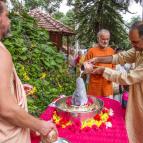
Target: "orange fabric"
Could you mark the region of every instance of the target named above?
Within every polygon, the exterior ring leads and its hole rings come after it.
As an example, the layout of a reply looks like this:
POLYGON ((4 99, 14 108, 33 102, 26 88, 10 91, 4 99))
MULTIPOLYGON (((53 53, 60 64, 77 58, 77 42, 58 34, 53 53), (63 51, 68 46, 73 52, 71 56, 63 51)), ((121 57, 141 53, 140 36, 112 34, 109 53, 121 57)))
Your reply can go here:
MULTIPOLYGON (((88 87, 88 95, 99 96, 108 96, 113 95, 113 91, 112 82, 107 80, 101 75, 90 74, 90 77, 88 87)), ((86 55, 85 60, 86 61, 95 57, 105 56, 109 56, 114 54, 114 50, 113 49, 109 47, 102 49, 101 48, 97 46, 98 47, 90 48, 86 55)), ((114 68, 115 66, 112 64, 108 64, 98 63, 94 65, 98 66, 102 66, 110 68, 114 68)))

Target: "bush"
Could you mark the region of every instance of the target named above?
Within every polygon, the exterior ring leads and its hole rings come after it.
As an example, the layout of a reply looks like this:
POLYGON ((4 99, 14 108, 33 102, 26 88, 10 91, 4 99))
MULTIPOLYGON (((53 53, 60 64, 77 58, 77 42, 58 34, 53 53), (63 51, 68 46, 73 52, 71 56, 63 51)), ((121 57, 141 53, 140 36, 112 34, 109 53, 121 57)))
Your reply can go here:
POLYGON ((18 74, 23 83, 28 83, 34 86, 34 87, 30 94, 32 96, 28 96, 28 103, 29 111, 33 114, 38 116, 47 106, 52 100, 60 94, 70 95, 73 93, 75 86, 74 88, 75 82, 75 78, 70 75, 67 70, 67 64, 65 63, 63 55, 57 52, 56 48, 53 46, 49 39, 48 33, 45 29, 38 28, 36 21, 28 15, 29 14, 24 13, 20 15, 16 13, 12 12, 10 15, 10 17, 12 25, 11 30, 12 36, 4 40, 4 43, 11 53, 12 54, 14 63, 18 74))

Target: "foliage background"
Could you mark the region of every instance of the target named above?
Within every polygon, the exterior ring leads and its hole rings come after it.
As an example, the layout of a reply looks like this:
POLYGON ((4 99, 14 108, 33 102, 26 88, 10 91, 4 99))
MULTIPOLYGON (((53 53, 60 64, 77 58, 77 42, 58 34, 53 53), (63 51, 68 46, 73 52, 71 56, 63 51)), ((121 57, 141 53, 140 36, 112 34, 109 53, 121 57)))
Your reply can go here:
POLYGON ((5 46, 8 48, 11 53, 12 54, 14 63, 19 76, 23 83, 28 83, 34 86, 34 88, 31 92, 28 98, 29 111, 33 114, 37 116, 44 110, 51 101, 59 95, 61 94, 70 95, 73 93, 75 84, 75 78, 71 76, 68 72, 67 64, 65 62, 64 58, 62 54, 58 53, 56 49, 49 40, 48 33, 46 30, 37 27, 37 24, 35 20, 27 15, 24 11, 21 15, 17 13, 13 12, 11 12, 10 17, 12 25, 11 30, 12 36, 11 36, 4 41, 5 46))
MULTIPOLYGON (((27 10, 35 8, 39 8, 43 10, 43 9, 54 16, 55 18, 68 25, 77 31, 77 33, 76 37, 71 39, 72 43, 73 43, 78 40, 81 47, 87 48, 91 47, 93 43, 98 42, 96 41, 97 37, 96 36, 98 31, 103 28, 109 29, 111 33, 111 38, 110 45, 114 47, 119 47, 126 50, 130 48, 131 46, 128 39, 128 34, 127 36, 129 25, 123 19, 121 12, 125 12, 123 13, 129 12, 128 7, 132 4, 133 0, 71 0, 67 0, 67 5, 72 6, 72 10, 71 10, 65 15, 60 12, 58 12, 58 9, 63 1, 64 0, 49 0, 51 1, 43 0, 38 0, 34 1, 30 0, 25 0, 24 2, 19 0, 10 0, 12 6, 14 11, 19 11, 19 12, 23 9, 27 10)), ((142 4, 142 0, 134 0, 137 4, 138 3, 142 4)))
MULTIPOLYGON (((12 36, 6 39, 4 42, 6 46, 10 51, 12 55, 18 74, 23 82, 24 83, 30 83, 35 87, 28 98, 28 102, 29 108, 31 113, 35 115, 39 115, 54 98, 61 94, 71 95, 75 87, 75 78, 70 75, 67 71, 67 66, 62 55, 56 51, 56 49, 50 41, 48 36, 48 32, 44 30, 37 27, 36 21, 27 15, 23 10, 28 10, 34 8, 39 8, 43 9, 52 14, 53 17, 59 20, 63 23, 77 30, 77 35, 75 39, 73 37, 72 41, 74 44, 75 40, 79 40, 80 44, 87 48, 91 46, 91 43, 96 41, 96 36, 98 31, 102 28, 108 28, 111 32, 111 42, 110 44, 116 47, 120 47, 126 49, 130 48, 129 42, 127 36, 127 28, 124 22, 120 12, 123 11, 128 11, 129 1, 124 1, 124 3, 117 3, 117 0, 67 0, 69 5, 73 5, 73 9, 67 12, 67 14, 65 15, 57 11, 62 0, 54 0, 50 1, 44 0, 38 0, 34 1, 30 0, 25 0, 25 4, 21 4, 19 0, 10 0, 12 3, 7 5, 13 6, 13 12, 11 12, 10 17, 12 21, 12 36)), ((137 18, 134 19, 132 19, 131 23, 126 23, 129 27, 137 18)), ((137 2, 142 2, 138 0, 134 0, 137 2)))
POLYGON ((97 35, 98 31, 104 28, 104 29, 108 29, 111 33, 111 37, 110 44, 111 45, 115 47, 129 48, 129 45, 127 32, 125 28, 125 24, 122 17, 120 12, 124 10, 125 11, 129 10, 128 9, 128 5, 125 3, 118 3, 112 0, 87 0, 68 0, 69 5, 71 5, 74 7, 73 9, 75 13, 75 20, 77 27, 77 35, 78 39, 80 39, 82 45, 86 45, 84 46, 87 47, 92 46, 93 43, 97 42, 97 35))

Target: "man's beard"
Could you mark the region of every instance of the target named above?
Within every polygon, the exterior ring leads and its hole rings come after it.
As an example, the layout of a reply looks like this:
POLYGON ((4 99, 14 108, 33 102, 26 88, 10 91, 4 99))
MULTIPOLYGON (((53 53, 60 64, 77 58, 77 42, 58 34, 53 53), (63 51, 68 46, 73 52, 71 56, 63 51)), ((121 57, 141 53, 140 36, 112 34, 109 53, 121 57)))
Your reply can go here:
POLYGON ((107 44, 99 43, 100 46, 104 48, 108 47, 109 44, 107 44))

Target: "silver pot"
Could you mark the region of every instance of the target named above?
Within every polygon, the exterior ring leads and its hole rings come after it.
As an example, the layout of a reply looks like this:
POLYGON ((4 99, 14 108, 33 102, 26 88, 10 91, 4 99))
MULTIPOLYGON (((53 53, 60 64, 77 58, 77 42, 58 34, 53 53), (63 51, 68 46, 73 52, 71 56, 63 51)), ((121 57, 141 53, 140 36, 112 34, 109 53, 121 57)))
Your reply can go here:
POLYGON ((59 99, 55 102, 55 105, 57 109, 58 114, 60 115, 67 114, 65 115, 71 119, 71 120, 75 118, 79 118, 81 121, 87 119, 91 118, 93 117, 101 111, 104 105, 104 102, 100 99, 94 97, 90 97, 93 101, 93 103, 89 105, 78 106, 72 105, 67 105, 66 102, 68 98, 71 98, 71 96, 66 96, 68 97, 63 97, 59 99))

